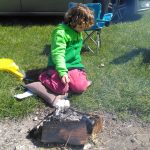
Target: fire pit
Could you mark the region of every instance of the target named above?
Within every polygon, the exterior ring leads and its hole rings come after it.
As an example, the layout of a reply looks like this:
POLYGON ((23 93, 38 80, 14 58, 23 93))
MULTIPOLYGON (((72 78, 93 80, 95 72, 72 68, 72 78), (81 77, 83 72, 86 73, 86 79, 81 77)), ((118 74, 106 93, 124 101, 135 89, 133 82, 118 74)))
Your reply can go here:
MULTIPOLYGON (((59 143, 67 145, 84 145, 87 141, 90 136, 94 134, 96 134, 102 130, 103 120, 99 115, 93 114, 87 114, 76 111, 73 109, 69 108, 63 112, 60 112, 57 116, 55 112, 50 115, 46 117, 42 123, 41 127, 40 125, 41 133, 41 142, 46 143, 59 143)), ((37 130, 34 129, 34 132, 37 133, 37 130)))

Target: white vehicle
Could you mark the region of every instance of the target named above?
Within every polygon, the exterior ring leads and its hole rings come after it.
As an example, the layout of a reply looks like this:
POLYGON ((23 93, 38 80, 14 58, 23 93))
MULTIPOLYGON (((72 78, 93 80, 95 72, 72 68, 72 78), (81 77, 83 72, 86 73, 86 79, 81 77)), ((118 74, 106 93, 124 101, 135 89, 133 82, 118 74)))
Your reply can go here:
POLYGON ((123 15, 131 15, 135 13, 139 10, 144 10, 148 8, 150 8, 150 0, 0 0, 0 15, 44 15, 64 15, 68 8, 68 4, 69 2, 82 3, 101 3, 102 7, 102 15, 107 12, 113 12, 115 18, 116 15, 119 19, 121 19, 125 16, 123 15))

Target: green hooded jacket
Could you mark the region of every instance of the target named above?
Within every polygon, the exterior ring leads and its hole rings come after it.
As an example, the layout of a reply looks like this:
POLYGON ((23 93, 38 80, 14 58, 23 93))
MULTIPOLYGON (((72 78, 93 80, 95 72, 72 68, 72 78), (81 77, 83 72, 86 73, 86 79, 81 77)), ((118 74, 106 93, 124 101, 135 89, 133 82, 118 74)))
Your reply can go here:
POLYGON ((51 50, 48 60, 48 67, 52 67, 55 68, 61 77, 67 74, 68 73, 68 69, 79 68, 81 69, 85 67, 81 64, 81 56, 80 54, 82 46, 83 40, 82 35, 83 34, 76 31, 67 25, 63 24, 61 24, 57 26, 52 33, 51 50))

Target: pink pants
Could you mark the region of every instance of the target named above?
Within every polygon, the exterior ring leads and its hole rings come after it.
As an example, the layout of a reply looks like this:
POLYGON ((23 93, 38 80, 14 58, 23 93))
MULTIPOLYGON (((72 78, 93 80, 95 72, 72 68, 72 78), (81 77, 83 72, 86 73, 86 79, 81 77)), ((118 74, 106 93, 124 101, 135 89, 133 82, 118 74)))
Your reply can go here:
POLYGON ((68 74, 70 81, 69 83, 65 85, 66 84, 62 83, 61 79, 58 74, 56 70, 49 70, 42 73, 39 77, 39 79, 44 86, 48 88, 53 92, 57 94, 64 94, 68 92, 69 90, 75 93, 80 93, 84 92, 87 88, 88 86, 88 82, 86 77, 86 73, 83 71, 78 69, 75 69, 68 71, 68 74))

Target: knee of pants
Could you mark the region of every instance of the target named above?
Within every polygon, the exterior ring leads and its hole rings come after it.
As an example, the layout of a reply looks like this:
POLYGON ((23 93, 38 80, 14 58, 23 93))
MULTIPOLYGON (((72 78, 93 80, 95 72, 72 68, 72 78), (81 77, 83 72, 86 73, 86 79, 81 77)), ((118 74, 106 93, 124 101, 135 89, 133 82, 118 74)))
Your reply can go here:
POLYGON ((79 93, 83 93, 87 88, 87 84, 76 84, 72 85, 69 85, 69 87, 72 92, 79 93))
POLYGON ((69 87, 68 85, 64 86, 59 86, 59 84, 56 88, 56 86, 54 87, 50 87, 50 90, 57 94, 65 95, 63 94, 68 93, 69 87))

